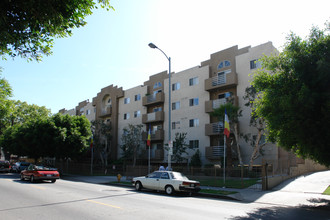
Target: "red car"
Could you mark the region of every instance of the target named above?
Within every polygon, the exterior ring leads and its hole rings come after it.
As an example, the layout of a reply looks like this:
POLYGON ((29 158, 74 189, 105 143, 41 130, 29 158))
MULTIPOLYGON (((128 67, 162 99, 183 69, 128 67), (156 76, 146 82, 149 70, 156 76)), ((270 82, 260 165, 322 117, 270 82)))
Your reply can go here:
POLYGON ((55 168, 51 168, 43 166, 38 166, 31 164, 30 163, 29 167, 21 172, 21 180, 29 180, 32 182, 34 182, 40 180, 49 180, 54 183, 58 179, 60 178, 59 172, 55 168))

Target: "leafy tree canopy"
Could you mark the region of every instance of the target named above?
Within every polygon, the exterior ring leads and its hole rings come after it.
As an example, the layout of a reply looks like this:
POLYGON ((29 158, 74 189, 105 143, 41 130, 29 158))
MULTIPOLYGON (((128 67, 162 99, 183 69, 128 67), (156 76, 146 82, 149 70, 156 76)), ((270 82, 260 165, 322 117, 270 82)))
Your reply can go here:
POLYGON ((254 104, 255 113, 266 120, 269 140, 278 144, 288 150, 292 150, 302 157, 310 158, 322 164, 330 166, 330 129, 329 127, 330 121, 330 38, 329 34, 330 26, 328 22, 325 29, 321 31, 318 27, 313 27, 308 38, 304 40, 292 33, 288 37, 284 50, 279 55, 275 56, 263 57, 262 62, 263 70, 258 70, 253 79, 252 85, 259 94, 254 104))
POLYGON ((32 60, 40 61, 43 54, 48 56, 52 53, 51 49, 55 38, 63 38, 72 35, 72 29, 86 25, 85 17, 94 13, 92 12, 99 4, 102 8, 113 9, 110 5, 110 0, 37 0, 30 1, 16 0, 0 0, 0 54, 4 59, 6 54, 13 58, 18 56, 32 60))

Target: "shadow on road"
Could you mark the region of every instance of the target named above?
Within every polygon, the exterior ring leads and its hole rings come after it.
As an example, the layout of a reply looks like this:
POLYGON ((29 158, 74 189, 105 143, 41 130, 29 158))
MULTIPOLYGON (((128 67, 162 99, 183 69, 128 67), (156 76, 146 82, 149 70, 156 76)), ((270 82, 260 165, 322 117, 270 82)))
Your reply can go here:
POLYGON ((236 220, 240 220, 261 219, 265 219, 269 220, 276 219, 297 219, 301 220, 306 219, 330 219, 330 200, 324 199, 312 199, 308 201, 315 203, 309 206, 305 205, 293 207, 289 206, 277 206, 257 209, 253 212, 247 213, 247 216, 243 216, 233 217, 229 219, 236 220))

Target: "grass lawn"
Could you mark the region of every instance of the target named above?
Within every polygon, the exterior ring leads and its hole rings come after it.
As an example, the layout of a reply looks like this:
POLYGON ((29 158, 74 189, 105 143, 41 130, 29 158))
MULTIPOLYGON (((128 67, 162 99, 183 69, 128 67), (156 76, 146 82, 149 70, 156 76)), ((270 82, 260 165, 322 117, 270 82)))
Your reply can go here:
POLYGON ((330 185, 323 193, 323 195, 330 195, 330 185))
POLYGON ((246 179, 242 180, 238 179, 226 179, 225 184, 223 183, 223 179, 218 178, 220 179, 203 180, 199 180, 202 186, 206 186, 221 187, 234 188, 241 189, 249 187, 257 183, 259 179, 246 179))

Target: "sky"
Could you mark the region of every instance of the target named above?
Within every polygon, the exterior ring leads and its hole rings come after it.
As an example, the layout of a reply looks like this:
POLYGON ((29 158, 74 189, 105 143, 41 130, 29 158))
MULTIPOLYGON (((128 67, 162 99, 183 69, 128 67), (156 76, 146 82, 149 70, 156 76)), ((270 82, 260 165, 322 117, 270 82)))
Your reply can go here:
POLYGON ((111 0, 110 2, 116 11, 99 9, 86 18, 87 25, 73 31, 73 36, 55 40, 52 55, 43 58, 42 62, 29 62, 20 58, 0 60, 0 65, 3 69, 1 76, 9 82, 13 90, 13 99, 46 107, 55 113, 64 108, 68 110, 76 107, 79 102, 89 99, 91 101, 101 89, 110 85, 121 87, 125 90, 141 85, 152 75, 168 70, 168 59, 159 51, 151 48, 147 45, 152 42, 165 52, 171 59, 171 66, 172 72, 179 72, 200 65, 201 62, 210 59, 210 54, 236 45, 240 48, 248 46, 256 46, 271 41, 276 48, 281 51, 288 35, 291 31, 305 39, 313 25, 323 29, 325 21, 330 21, 330 0, 279 0, 275 1, 269 0, 226 0, 111 0))

